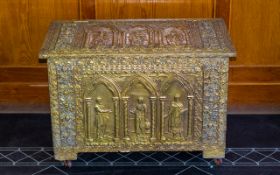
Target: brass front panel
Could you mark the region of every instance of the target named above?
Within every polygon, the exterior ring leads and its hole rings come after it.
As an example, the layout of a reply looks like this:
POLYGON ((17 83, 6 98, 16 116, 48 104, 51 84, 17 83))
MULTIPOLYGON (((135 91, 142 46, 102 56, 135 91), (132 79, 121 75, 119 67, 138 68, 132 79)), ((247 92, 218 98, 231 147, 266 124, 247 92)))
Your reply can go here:
POLYGON ((98 55, 79 59, 71 58, 49 59, 48 62, 51 98, 53 137, 56 158, 60 160, 75 159, 77 152, 151 151, 170 151, 205 150, 206 157, 222 157, 224 152, 225 140, 226 105, 228 66, 228 59, 210 58, 187 58, 182 55, 136 55, 98 55))
MULTIPOLYGON (((83 79, 84 103, 84 111, 83 113, 85 126, 85 145, 108 145, 122 144, 135 145, 139 144, 144 145, 157 142, 165 144, 170 144, 175 143, 180 144, 184 144, 193 140, 194 118, 199 116, 194 114, 202 113, 201 109, 196 108, 202 103, 194 95, 192 86, 183 74, 179 75, 175 73, 155 73, 150 74, 132 73, 121 73, 115 74, 105 73, 98 75, 93 75, 83 79)), ((196 89, 202 89, 202 87, 196 87, 196 89)))
POLYGON ((172 149, 172 145, 182 146, 201 143, 202 123, 203 67, 200 60, 196 58, 197 67, 189 66, 189 64, 195 60, 168 56, 161 58, 157 56, 149 56, 137 55, 129 57, 105 55, 79 60, 72 59, 70 63, 74 66, 72 71, 76 96, 76 110, 82 112, 76 113, 77 123, 83 123, 83 126, 77 126, 76 145, 81 146, 93 146, 92 149, 98 151, 108 150, 115 151, 140 150, 158 150, 156 149, 168 150, 172 149), (180 66, 175 64, 181 62, 180 66))

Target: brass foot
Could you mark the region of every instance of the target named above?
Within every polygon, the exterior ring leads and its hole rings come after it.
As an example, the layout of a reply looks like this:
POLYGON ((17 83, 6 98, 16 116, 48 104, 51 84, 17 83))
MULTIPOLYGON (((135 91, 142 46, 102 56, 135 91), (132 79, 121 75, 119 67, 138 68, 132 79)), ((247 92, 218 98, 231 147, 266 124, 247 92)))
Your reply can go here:
POLYGON ((72 166, 72 161, 70 160, 67 160, 63 161, 64 166, 68 168, 71 168, 72 166))
POLYGON ((220 158, 216 159, 214 159, 215 164, 216 166, 220 166, 223 162, 224 161, 220 158))
POLYGON ((55 148, 54 151, 54 158, 57 160, 63 161, 66 160, 77 160, 77 152, 74 150, 70 148, 69 149, 65 148, 55 148))
POLYGON ((225 149, 223 148, 215 148, 214 147, 204 150, 203 151, 203 158, 221 158, 225 157, 225 149))

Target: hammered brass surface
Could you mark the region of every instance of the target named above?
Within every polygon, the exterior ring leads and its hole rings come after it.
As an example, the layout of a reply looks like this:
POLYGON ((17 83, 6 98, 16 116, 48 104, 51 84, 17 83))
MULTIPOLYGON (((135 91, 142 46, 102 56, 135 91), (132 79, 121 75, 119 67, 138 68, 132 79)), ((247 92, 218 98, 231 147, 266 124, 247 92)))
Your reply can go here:
POLYGON ((110 21, 98 21, 56 22, 51 26, 40 55, 44 59, 48 59, 49 82, 51 103, 52 129, 55 152, 55 158, 59 160, 75 159, 78 152, 147 151, 182 151, 203 150, 205 157, 222 157, 225 146, 226 112, 228 72, 228 57, 233 56, 235 52, 228 37, 223 21, 219 20, 187 20, 183 20, 135 21, 124 20, 110 21))
MULTIPOLYGON (((192 141, 193 127, 192 123, 194 119, 193 110, 194 93, 192 88, 189 86, 189 82, 183 78, 183 74, 178 76, 174 73, 153 73, 149 74, 139 73, 118 73, 112 74, 108 73, 104 73, 99 75, 91 75, 83 80, 85 110, 82 115, 86 117, 86 145, 101 145, 116 144, 116 140, 121 143, 119 139, 123 139, 132 144, 146 144, 163 140, 167 143, 192 141), (162 113, 158 118, 157 111, 161 111, 162 113)), ((201 97, 197 98, 195 103, 201 103, 201 97)), ((203 87, 196 87, 200 92, 203 87)), ((202 112, 199 107, 198 112, 202 112)))

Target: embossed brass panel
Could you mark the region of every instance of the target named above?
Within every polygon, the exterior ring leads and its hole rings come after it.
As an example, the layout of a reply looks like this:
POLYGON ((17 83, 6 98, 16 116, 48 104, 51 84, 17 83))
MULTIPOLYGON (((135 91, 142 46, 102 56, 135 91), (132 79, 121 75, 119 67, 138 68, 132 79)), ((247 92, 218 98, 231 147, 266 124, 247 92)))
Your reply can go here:
MULTIPOLYGON (((85 106, 83 113, 86 122, 86 145, 114 145, 122 142, 134 144, 146 144, 164 141, 167 143, 173 143, 177 142, 180 144, 188 141, 192 141, 193 125, 194 116, 197 120, 200 116, 202 99, 201 96, 194 96, 194 90, 186 79, 181 75, 177 75, 174 73, 153 73, 149 74, 141 73, 115 73, 115 75, 103 73, 99 75, 93 73, 82 80, 83 84, 83 98, 85 106), (198 106, 193 106, 194 100, 198 106), (196 113, 193 113, 195 107, 196 113), (160 115, 157 114, 160 110, 160 115)), ((201 94, 202 86, 196 88, 196 94, 201 94)), ((198 79, 201 81, 202 72, 197 72, 198 79)), ((201 122, 196 124, 202 126, 201 122)))
POLYGON ((91 21, 55 22, 51 26, 40 55, 40 59, 48 59, 49 80, 50 90, 53 140, 55 149, 55 158, 59 160, 68 160, 75 159, 78 152, 121 151, 153 151, 200 150, 204 151, 204 157, 223 157, 225 145, 226 109, 228 65, 228 57, 235 55, 222 20, 191 20, 184 19, 180 20, 139 20, 91 21))

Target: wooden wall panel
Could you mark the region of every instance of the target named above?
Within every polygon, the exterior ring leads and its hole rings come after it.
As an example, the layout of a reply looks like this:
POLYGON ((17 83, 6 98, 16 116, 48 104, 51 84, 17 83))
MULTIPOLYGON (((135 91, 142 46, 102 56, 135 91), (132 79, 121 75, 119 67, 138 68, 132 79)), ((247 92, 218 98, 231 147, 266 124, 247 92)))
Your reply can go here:
POLYGON ((42 83, 46 83, 48 80, 47 70, 46 66, 36 66, 32 67, 0 67, 0 84, 4 82, 6 83, 21 82, 29 83, 33 84, 37 82, 42 83))
POLYGON ((8 82, 10 83, 0 83, 0 112, 3 113, 7 113, 20 112, 28 113, 49 112, 49 103, 48 86, 47 82, 41 82, 43 83, 35 82, 37 83, 13 82, 14 83, 8 82))
MULTIPOLYGON (((233 61, 229 62, 231 66, 229 79, 230 81, 229 95, 230 113, 280 113, 280 48, 280 10, 280 0, 271 0, 267 1, 261 0, 256 0, 252 1, 248 0, 231 0, 229 9, 230 9, 228 17, 229 23, 229 29, 237 51, 237 58, 233 61)), ((221 16, 224 13, 220 13, 221 16)))
POLYGON ((49 104, 47 78, 47 72, 46 65, 42 65, 38 63, 38 54, 49 25, 52 20, 67 19, 79 19, 79 0, 0 0, 0 112, 49 112, 49 104))
POLYGON ((95 19, 96 17, 96 13, 95 0, 80 0, 79 8, 80 18, 81 19, 95 19))
POLYGON ((229 82, 236 85, 239 84, 269 84, 271 85, 276 84, 280 84, 280 66, 253 66, 239 65, 241 66, 234 65, 236 66, 231 66, 229 72, 229 82))
POLYGON ((96 0, 96 10, 95 14, 97 19, 106 19, 127 18, 188 18, 202 18, 213 17, 214 7, 214 0, 96 0))
POLYGON ((237 50, 238 55, 236 60, 230 64, 235 65, 280 65, 280 30, 280 0, 267 0, 269 1, 261 0, 232 0, 231 5, 231 11, 230 30, 232 38, 237 50))
POLYGON ((29 65, 38 65, 38 53, 41 46, 49 25, 52 20, 59 19, 78 19, 78 0, 10 0, 0 0, 0 14, 1 18, 0 27, 0 39, 1 43, 0 48, 0 66, 7 65, 29 65))
POLYGON ((216 5, 215 12, 215 17, 223 18, 228 27, 229 27, 230 15, 231 0, 217 0, 215 1, 216 5))
POLYGON ((233 114, 280 114, 280 95, 278 95, 280 91, 280 84, 274 84, 252 83, 247 83, 242 84, 230 83, 229 87, 228 108, 228 113, 233 114))

